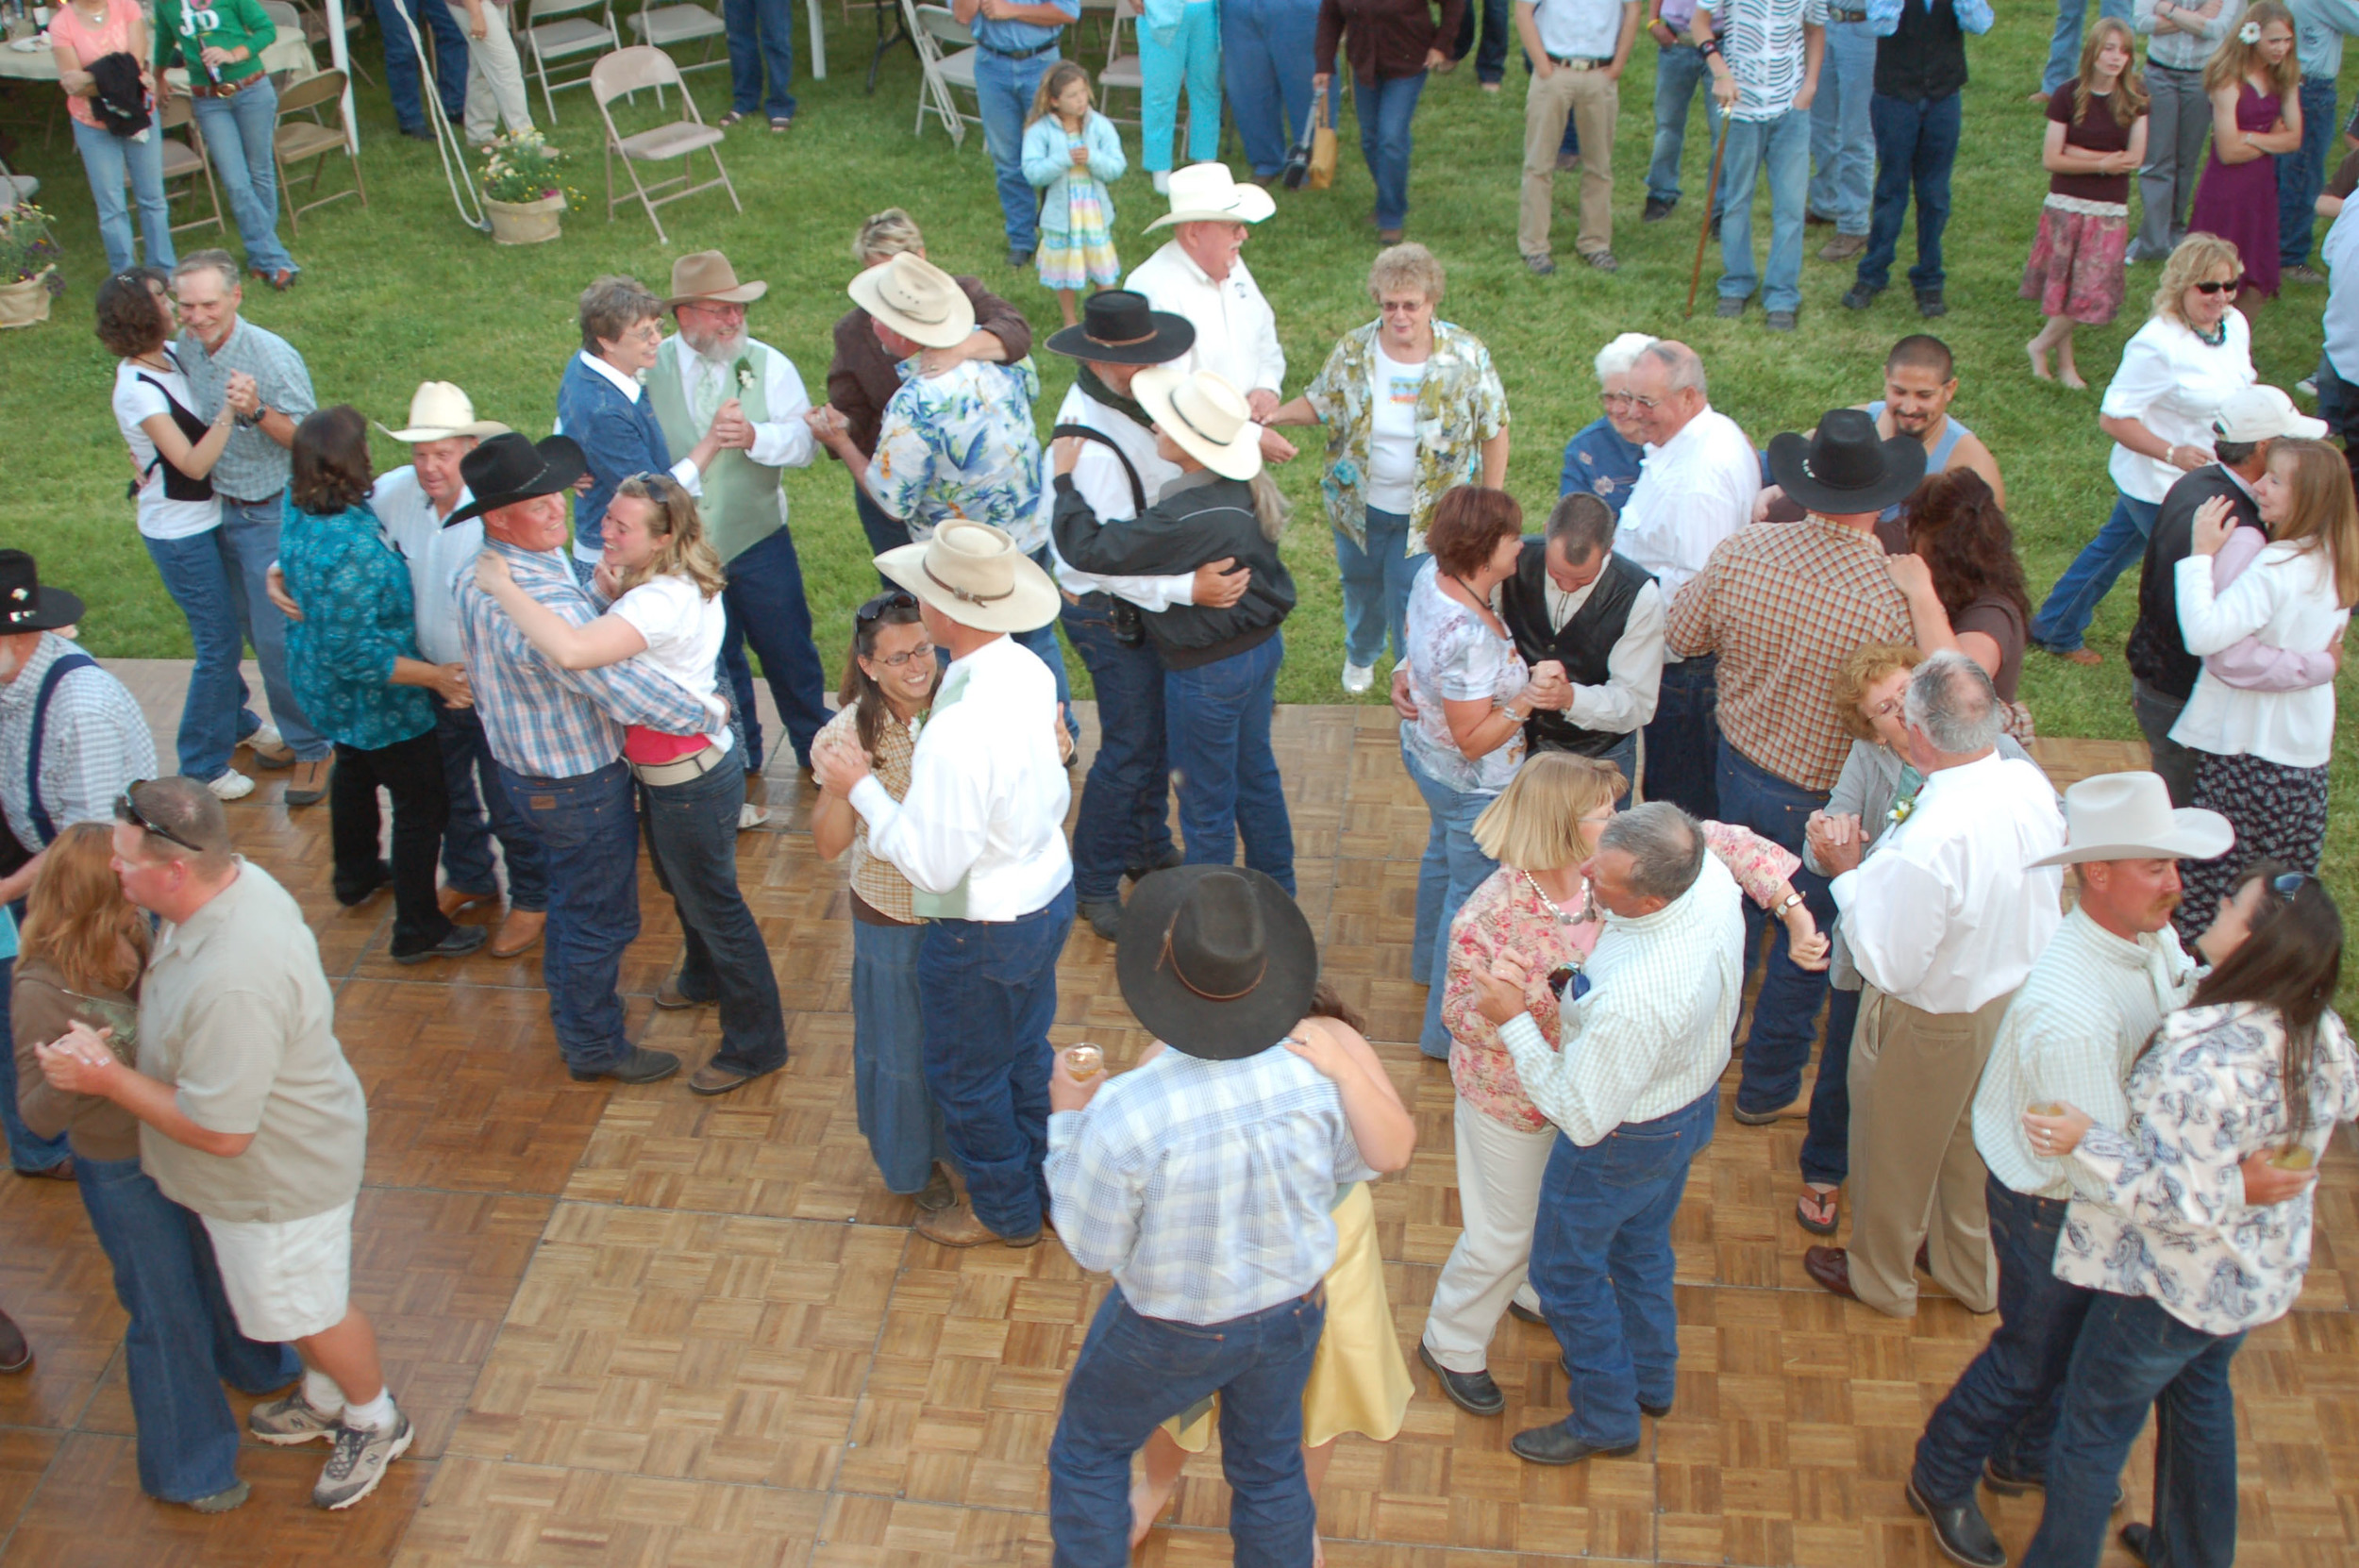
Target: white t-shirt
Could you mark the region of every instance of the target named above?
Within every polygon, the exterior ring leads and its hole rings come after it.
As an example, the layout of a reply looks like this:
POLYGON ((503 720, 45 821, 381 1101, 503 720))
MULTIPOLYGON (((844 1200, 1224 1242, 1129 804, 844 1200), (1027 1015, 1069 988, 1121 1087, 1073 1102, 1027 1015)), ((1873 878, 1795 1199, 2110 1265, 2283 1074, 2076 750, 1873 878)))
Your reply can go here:
POLYGON ((1380 346, 1373 354, 1371 419, 1366 505, 1381 510, 1406 515, 1413 508, 1417 449, 1417 400, 1428 367, 1425 362, 1404 364, 1390 358, 1380 346))
POLYGON ((182 501, 167 498, 164 488, 165 467, 158 461, 156 444, 142 426, 144 421, 157 414, 171 416, 165 393, 142 376, 161 384, 180 405, 193 412, 196 399, 178 368, 159 372, 125 360, 119 363, 111 405, 122 434, 143 475, 138 499, 137 525, 142 536, 163 540, 186 538, 216 528, 220 521, 219 500, 182 501))
POLYGON ((726 724, 727 709, 717 693, 717 663, 725 635, 726 610, 720 597, 705 598, 691 578, 682 575, 655 576, 626 592, 610 609, 639 630, 648 645, 644 658, 654 668, 703 702, 716 723, 723 726, 714 741, 725 751, 732 742, 726 724))

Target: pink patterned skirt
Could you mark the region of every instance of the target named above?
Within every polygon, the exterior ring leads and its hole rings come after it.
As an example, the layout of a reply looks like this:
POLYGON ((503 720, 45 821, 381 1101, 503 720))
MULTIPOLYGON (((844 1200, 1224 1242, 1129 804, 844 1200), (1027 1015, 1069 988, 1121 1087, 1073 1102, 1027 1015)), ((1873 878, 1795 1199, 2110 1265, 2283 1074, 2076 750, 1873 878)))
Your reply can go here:
POLYGON ((2044 316, 2066 316, 2079 325, 2104 325, 2114 319, 2123 304, 2126 276, 2123 258, 2128 237, 2127 207, 2050 195, 2043 206, 2036 239, 2028 260, 2019 292, 2022 299, 2037 301, 2044 316))

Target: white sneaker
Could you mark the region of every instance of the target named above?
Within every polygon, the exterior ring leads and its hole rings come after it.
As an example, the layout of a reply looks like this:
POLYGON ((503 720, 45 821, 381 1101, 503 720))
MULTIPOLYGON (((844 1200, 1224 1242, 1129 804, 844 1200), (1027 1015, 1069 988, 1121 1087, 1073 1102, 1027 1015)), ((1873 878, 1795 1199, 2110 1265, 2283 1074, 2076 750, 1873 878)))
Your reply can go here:
POLYGON ((234 769, 226 769, 220 776, 209 781, 208 788, 219 800, 230 802, 243 798, 253 792, 255 785, 251 778, 234 769))
POLYGON ((1169 171, 1156 171, 1151 175, 1153 188, 1159 193, 1168 193, 1170 181, 1169 171))
POLYGON ((1347 692, 1355 695, 1364 693, 1371 689, 1373 682, 1373 667, 1355 665, 1347 661, 1343 668, 1341 677, 1342 688, 1347 692))
POLYGON ((745 831, 758 827, 768 822, 770 814, 767 809, 748 801, 742 805, 738 824, 739 831, 745 831))
POLYGON ((279 729, 273 722, 265 721, 246 740, 246 743, 258 751, 276 752, 287 749, 279 729))
POLYGON ((2296 383, 2296 391, 2308 399, 2316 401, 2318 394, 2315 377, 2306 377, 2296 383))

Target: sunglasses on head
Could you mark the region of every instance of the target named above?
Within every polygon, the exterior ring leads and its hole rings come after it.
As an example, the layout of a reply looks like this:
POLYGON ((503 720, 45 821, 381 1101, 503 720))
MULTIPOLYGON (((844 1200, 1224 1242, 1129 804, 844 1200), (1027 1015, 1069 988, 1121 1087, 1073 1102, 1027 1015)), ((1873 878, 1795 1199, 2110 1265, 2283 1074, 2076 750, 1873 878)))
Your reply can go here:
POLYGON ((130 782, 115 802, 114 814, 118 821, 132 825, 193 853, 205 853, 202 847, 194 844, 173 828, 152 818, 139 806, 136 792, 152 780, 138 779, 130 782))
POLYGON ((2239 285, 2234 281, 2202 281, 2190 285, 2194 290, 2206 295, 2216 295, 2234 292, 2239 285))
POLYGON ((919 607, 913 596, 905 591, 895 590, 881 592, 859 607, 855 613, 856 623, 863 625, 875 622, 888 610, 898 609, 915 609, 919 607))
POLYGON ((2289 872, 2272 877, 2269 882, 2270 889, 2277 894, 2289 902, 2296 897, 2303 885, 2314 879, 2307 874, 2297 872, 2289 872))

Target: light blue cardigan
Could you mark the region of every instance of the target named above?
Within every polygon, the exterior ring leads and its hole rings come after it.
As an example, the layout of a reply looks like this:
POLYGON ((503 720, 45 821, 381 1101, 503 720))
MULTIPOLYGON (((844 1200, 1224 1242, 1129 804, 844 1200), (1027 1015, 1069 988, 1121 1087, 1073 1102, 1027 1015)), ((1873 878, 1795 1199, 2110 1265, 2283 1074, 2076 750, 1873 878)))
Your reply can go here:
MULTIPOLYGON (((1061 121, 1051 113, 1027 126, 1022 146, 1022 169, 1027 181, 1043 192, 1038 226, 1045 231, 1063 233, 1068 229, 1066 187, 1076 169, 1070 160, 1068 139, 1061 121)), ((1126 172, 1127 162, 1116 127, 1106 116, 1093 109, 1085 123, 1085 142, 1089 153, 1087 173, 1108 188, 1126 172)), ((1110 234, 1113 231, 1114 212, 1110 190, 1102 196, 1110 234)))

